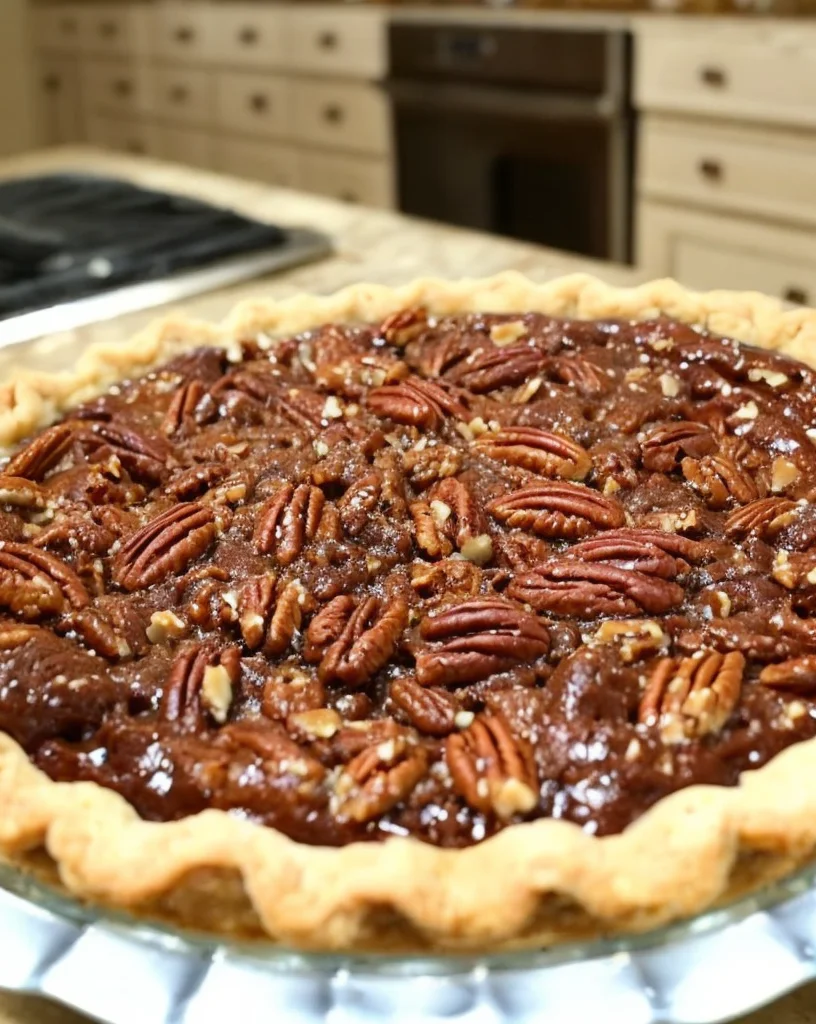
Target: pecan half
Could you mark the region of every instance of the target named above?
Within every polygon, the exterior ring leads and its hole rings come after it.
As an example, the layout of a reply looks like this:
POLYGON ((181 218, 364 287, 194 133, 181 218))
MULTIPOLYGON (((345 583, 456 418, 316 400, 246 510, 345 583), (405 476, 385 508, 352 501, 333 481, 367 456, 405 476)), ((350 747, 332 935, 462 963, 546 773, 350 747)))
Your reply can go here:
POLYGON ((424 748, 411 743, 405 736, 397 736, 366 748, 347 764, 337 779, 330 806, 338 821, 353 821, 361 823, 377 818, 405 799, 424 775, 427 768, 427 755, 424 748))
POLYGON ((645 468, 651 471, 669 474, 678 467, 682 459, 687 456, 694 459, 699 459, 714 452, 717 446, 716 441, 710 429, 702 424, 686 421, 677 421, 658 425, 642 435, 640 439, 642 461, 645 468))
POLYGON ((639 721, 644 725, 658 725, 663 743, 674 744, 719 731, 731 715, 740 697, 745 660, 741 653, 735 651, 725 654, 710 650, 701 650, 688 657, 681 659, 665 658, 658 661, 648 682, 639 706, 639 721))
POLYGON ((96 610, 89 608, 85 608, 70 613, 63 618, 57 627, 60 632, 75 632, 89 648, 97 654, 110 660, 122 660, 134 654, 125 636, 119 634, 107 619, 96 610))
POLYGON ((376 335, 383 338, 387 343, 395 347, 402 348, 422 334, 428 328, 428 317, 427 310, 422 307, 412 307, 394 313, 387 317, 376 330, 376 335))
POLYGON ((132 479, 150 484, 160 483, 166 476, 171 456, 171 449, 164 437, 147 435, 128 428, 101 422, 92 425, 78 432, 77 439, 91 455, 92 461, 103 462, 111 456, 115 457, 132 479))
POLYGON ((74 571, 56 556, 30 545, 7 541, 0 543, 0 605, 27 620, 34 620, 46 614, 63 612, 68 606, 76 610, 84 608, 90 600, 85 587, 74 571))
POLYGON ((603 369, 585 358, 578 356, 561 355, 548 358, 545 363, 545 371, 548 378, 568 385, 574 388, 576 392, 584 397, 596 397, 608 392, 613 386, 615 380, 605 373, 603 369))
POLYGON ((126 590, 133 591, 145 588, 183 570, 207 550, 217 534, 214 511, 198 502, 175 505, 149 522, 129 538, 117 554, 113 566, 113 576, 116 582, 126 590))
POLYGON ((254 535, 254 546, 259 553, 273 555, 280 564, 287 565, 294 561, 302 552, 306 544, 313 540, 320 524, 325 502, 324 494, 318 486, 303 484, 295 487, 287 481, 262 507, 258 515, 254 535))
POLYGON ((725 535, 731 538, 742 539, 751 535, 767 540, 773 539, 781 530, 791 523, 799 509, 797 502, 781 497, 769 497, 756 500, 730 513, 725 522, 725 535))
POLYGON ((664 579, 674 579, 689 569, 689 561, 677 553, 682 550, 693 556, 700 545, 688 539, 671 534, 662 534, 658 531, 623 528, 619 530, 609 531, 575 544, 565 553, 567 557, 585 562, 604 562, 652 576, 657 576, 664 579))
POLYGON ((215 681, 229 688, 229 695, 231 699, 231 687, 238 681, 240 674, 240 653, 237 647, 228 647, 220 650, 212 644, 205 643, 190 647, 176 656, 164 687, 160 709, 161 716, 165 721, 178 722, 187 729, 198 730, 206 723, 205 712, 209 709, 212 716, 217 721, 223 721, 226 716, 221 714, 222 706, 207 697, 208 682, 215 681))
POLYGON ((46 497, 41 488, 34 482, 23 477, 0 474, 0 504, 13 506, 21 508, 43 508, 46 503, 46 497))
POLYGON ((816 692, 816 655, 811 654, 786 660, 780 663, 766 665, 762 670, 759 677, 759 682, 767 687, 782 691, 791 691, 806 694, 816 692))
POLYGON ((611 564, 584 563, 565 558, 555 559, 536 568, 533 572, 517 576, 506 589, 509 596, 529 604, 538 611, 545 611, 558 616, 573 616, 586 619, 604 615, 619 617, 628 615, 663 614, 682 603, 684 596, 683 588, 672 582, 611 564))
POLYGON ((216 748, 225 748, 232 751, 244 750, 263 762, 264 767, 272 770, 277 774, 292 776, 301 793, 305 784, 313 786, 325 779, 326 771, 317 759, 306 753, 291 737, 278 722, 242 720, 229 723, 219 730, 212 742, 216 748))
POLYGON ((403 468, 410 482, 416 489, 421 490, 438 480, 456 475, 462 467, 463 457, 461 452, 449 445, 439 443, 435 445, 420 448, 414 447, 405 452, 402 457, 403 468))
POLYGON ((42 480, 49 470, 55 467, 70 448, 75 436, 75 423, 61 423, 48 428, 37 436, 24 448, 11 458, 5 468, 5 473, 10 476, 17 476, 37 481, 42 480))
POLYGON ((420 629, 423 639, 432 643, 441 642, 441 646, 418 654, 416 664, 417 681, 424 686, 458 686, 480 680, 518 665, 534 662, 548 653, 550 645, 550 632, 535 616, 499 599, 476 599, 451 608, 435 616, 423 618, 420 629))
POLYGON ((515 491, 493 500, 486 505, 491 514, 512 528, 517 527, 547 537, 567 539, 577 539, 588 535, 599 529, 619 528, 625 525, 625 513, 619 503, 579 484, 564 482, 552 482, 515 491))
POLYGON ((730 458, 721 454, 706 456, 699 460, 688 457, 682 459, 681 468, 685 479, 702 495, 709 507, 717 510, 726 508, 730 503, 744 504, 753 501, 759 497, 757 486, 751 475, 739 466, 730 458))
POLYGON ((539 798, 537 773, 531 753, 525 741, 513 734, 504 718, 497 715, 479 714, 467 730, 450 735, 446 741, 446 760, 454 788, 473 809, 487 815, 493 814, 504 822, 519 814, 529 813, 536 807, 539 798))
POLYGON ((397 598, 386 605, 374 596, 359 601, 344 595, 332 600, 313 620, 308 630, 304 656, 308 660, 317 661, 319 656, 318 678, 326 684, 337 683, 356 688, 365 685, 388 661, 396 649, 397 642, 408 621, 408 606, 404 599, 397 598))
POLYGON ((533 427, 504 427, 497 432, 482 435, 473 443, 477 450, 496 460, 543 476, 571 480, 582 480, 591 470, 591 459, 584 448, 567 436, 533 427))
POLYGON ((197 379, 184 381, 175 392, 166 412, 160 428, 163 434, 170 437, 177 433, 184 427, 185 423, 194 417, 197 407, 206 393, 206 389, 203 383, 197 379))
POLYGON ((295 582, 287 583, 278 594, 275 575, 267 575, 247 582, 241 589, 237 599, 240 631, 247 646, 251 651, 260 649, 267 656, 279 655, 289 648, 301 626, 302 616, 302 602, 305 596, 303 588, 295 582))
POLYGON ((519 344, 507 347, 493 348, 475 352, 445 372, 446 378, 474 393, 480 394, 506 387, 518 386, 543 367, 544 358, 540 350, 527 344, 519 344))
POLYGON ((445 691, 423 686, 411 677, 403 677, 393 681, 390 686, 389 695, 393 704, 403 712, 414 726, 423 733, 436 736, 446 736, 456 728, 456 716, 458 707, 451 695, 445 691))
POLYGON ((366 400, 368 407, 376 416, 390 419, 398 423, 431 430, 439 430, 448 416, 463 421, 470 420, 470 414, 455 392, 441 383, 414 377, 410 377, 398 383, 370 390, 366 400))
POLYGON ((465 560, 447 559, 434 564, 415 562, 410 567, 412 589, 427 601, 435 602, 453 597, 463 598, 476 596, 479 592, 482 581, 482 572, 472 563, 465 560))
POLYGON ((416 540, 419 547, 432 558, 444 557, 450 554, 454 546, 466 554, 468 544, 484 534, 484 525, 478 504, 467 486, 458 479, 451 477, 438 482, 429 493, 428 500, 411 503, 410 510, 414 522, 416 540))
POLYGON ((372 471, 352 484, 337 502, 337 506, 343 529, 347 535, 353 537, 359 535, 368 523, 370 515, 376 508, 379 502, 382 491, 382 481, 378 473, 372 471))

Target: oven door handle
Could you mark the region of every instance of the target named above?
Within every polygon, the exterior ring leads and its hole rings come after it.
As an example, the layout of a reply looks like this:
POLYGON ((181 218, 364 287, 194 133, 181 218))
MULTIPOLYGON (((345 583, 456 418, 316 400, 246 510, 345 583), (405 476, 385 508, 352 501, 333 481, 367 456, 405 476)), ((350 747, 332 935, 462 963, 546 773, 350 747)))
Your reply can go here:
POLYGON ((620 105, 609 95, 581 97, 542 93, 528 93, 474 84, 427 82, 391 79, 383 84, 394 105, 419 110, 469 113, 484 117, 495 115, 545 122, 562 121, 609 121, 622 113, 620 105))

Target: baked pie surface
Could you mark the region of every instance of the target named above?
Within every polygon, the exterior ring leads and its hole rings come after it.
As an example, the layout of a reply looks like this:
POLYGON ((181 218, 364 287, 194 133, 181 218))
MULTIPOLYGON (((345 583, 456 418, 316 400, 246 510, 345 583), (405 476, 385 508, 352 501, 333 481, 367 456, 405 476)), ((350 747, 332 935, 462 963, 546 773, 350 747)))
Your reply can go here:
POLYGON ((507 274, 483 283, 422 282, 401 291, 361 287, 328 299, 242 306, 222 328, 168 320, 124 349, 88 352, 71 381, 40 376, 19 381, 5 394, 6 441, 28 434, 46 416, 57 421, 15 447, 0 479, 0 729, 0 846, 24 862, 44 845, 67 887, 85 896, 202 925, 328 948, 528 944, 653 925, 694 911, 790 869, 813 853, 816 793, 806 785, 816 730, 816 631, 810 624, 816 585, 816 514, 809 503, 816 479, 816 379, 805 363, 816 338, 816 316, 755 296, 693 295, 666 281, 622 292, 581 276, 539 286, 507 274))

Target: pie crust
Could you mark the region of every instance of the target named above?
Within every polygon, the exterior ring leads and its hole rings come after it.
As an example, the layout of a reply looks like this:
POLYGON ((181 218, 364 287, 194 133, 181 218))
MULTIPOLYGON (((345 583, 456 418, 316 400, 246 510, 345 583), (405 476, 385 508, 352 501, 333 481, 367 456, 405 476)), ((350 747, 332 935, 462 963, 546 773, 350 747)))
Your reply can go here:
MULTIPOLYGON (((801 784, 816 775, 816 739, 791 746, 760 770, 744 773, 737 787, 694 786, 666 797, 621 834, 596 839, 570 823, 549 819, 508 827, 491 839, 462 850, 440 849, 409 838, 323 849, 294 842, 279 833, 212 809, 173 823, 145 823, 122 797, 91 783, 54 783, 36 768, 12 739, 0 734, 0 852, 19 868, 42 874, 83 899, 222 934, 270 938, 286 945, 325 950, 385 950, 496 949, 535 947, 573 939, 647 930, 730 900, 810 861, 816 850, 816 786, 801 784)), ((231 340, 263 332, 272 336, 299 332, 329 322, 376 321, 399 309, 423 304, 433 313, 532 311, 570 317, 644 319, 661 314, 816 364, 816 310, 788 309, 759 293, 691 292, 668 280, 621 291, 581 274, 538 285, 512 272, 484 280, 421 280, 399 289, 363 284, 327 297, 244 302, 219 326, 173 316, 158 322, 127 344, 95 346, 82 355, 73 374, 22 373, 0 387, 0 444, 10 445, 115 381, 139 374, 183 350, 202 345, 229 345, 231 340)))

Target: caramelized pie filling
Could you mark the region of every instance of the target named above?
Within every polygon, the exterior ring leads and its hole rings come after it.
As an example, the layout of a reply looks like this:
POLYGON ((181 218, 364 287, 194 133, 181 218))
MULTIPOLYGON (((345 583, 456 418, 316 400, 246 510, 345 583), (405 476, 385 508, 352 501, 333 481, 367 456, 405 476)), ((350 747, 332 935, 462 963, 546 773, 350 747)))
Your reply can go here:
POLYGON ((536 314, 430 317, 417 308, 371 326, 330 326, 275 343, 261 335, 230 351, 198 350, 81 406, 13 453, 0 475, 0 725, 53 780, 90 780, 120 792, 146 820, 173 820, 213 806, 273 827, 303 842, 329 844, 407 834, 444 846, 467 846, 516 821, 565 818, 596 834, 616 833, 670 792, 694 783, 730 784, 792 743, 816 736, 816 427, 816 379, 805 365, 665 320, 641 323, 563 321, 536 314))

